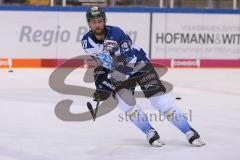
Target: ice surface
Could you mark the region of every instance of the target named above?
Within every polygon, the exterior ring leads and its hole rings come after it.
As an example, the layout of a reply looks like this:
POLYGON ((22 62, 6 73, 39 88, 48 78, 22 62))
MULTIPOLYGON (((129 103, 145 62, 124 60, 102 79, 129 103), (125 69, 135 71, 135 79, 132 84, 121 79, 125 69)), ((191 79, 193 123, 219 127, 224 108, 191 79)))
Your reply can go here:
MULTIPOLYGON (((240 144, 240 69, 170 69, 163 79, 169 81, 174 85, 174 89, 171 94, 183 98, 176 102, 187 114, 191 115, 191 124, 201 134, 202 138, 206 141, 207 145, 199 148, 190 146, 182 133, 181 133, 167 121, 152 121, 153 126, 159 131, 161 138, 166 141, 166 146, 159 148, 149 147, 145 141, 145 135, 143 134, 128 121, 121 121, 120 116, 121 112, 117 109, 102 117, 97 118, 95 122, 91 121, 81 122, 69 122, 60 120, 55 114, 54 110, 57 103, 64 99, 73 99, 74 101, 71 111, 77 113, 87 110, 86 104, 91 98, 60 94, 52 90, 49 86, 48 81, 53 69, 14 69, 14 73, 9 73, 7 69, 0 69, 0 160, 125 160, 149 160, 153 159, 170 160, 178 159, 201 160, 223 160, 227 159, 236 160, 240 159, 240 153, 238 148, 240 144)), ((73 72, 67 80, 68 84, 81 85, 93 87, 93 84, 88 84, 83 82, 82 78, 85 72, 84 68, 73 72)), ((147 113, 157 113, 146 99, 138 99, 137 102, 147 113)))

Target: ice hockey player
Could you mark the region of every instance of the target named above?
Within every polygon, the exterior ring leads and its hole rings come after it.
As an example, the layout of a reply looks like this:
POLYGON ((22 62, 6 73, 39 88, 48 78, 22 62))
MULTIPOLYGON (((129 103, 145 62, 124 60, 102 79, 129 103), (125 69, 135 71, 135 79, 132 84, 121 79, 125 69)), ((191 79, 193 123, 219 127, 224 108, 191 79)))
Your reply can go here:
POLYGON ((96 90, 94 94, 94 100, 99 101, 105 101, 112 93, 116 93, 115 98, 118 102, 118 108, 129 116, 134 125, 139 128, 142 132, 146 134, 147 142, 152 146, 161 146, 165 143, 160 138, 159 134, 151 125, 146 117, 146 113, 139 107, 136 106, 136 100, 133 93, 135 87, 138 83, 146 98, 149 99, 152 106, 167 117, 170 122, 186 135, 186 137, 189 143, 194 146, 202 146, 205 144, 198 133, 198 132, 193 129, 188 122, 183 112, 174 102, 174 100, 171 96, 164 94, 166 90, 149 60, 142 48, 139 47, 132 43, 131 38, 118 27, 105 25, 107 20, 105 13, 100 7, 92 7, 87 10, 86 17, 90 30, 82 37, 82 46, 86 53, 96 60, 98 65, 94 71, 96 90), (177 116, 179 118, 173 118, 177 116))

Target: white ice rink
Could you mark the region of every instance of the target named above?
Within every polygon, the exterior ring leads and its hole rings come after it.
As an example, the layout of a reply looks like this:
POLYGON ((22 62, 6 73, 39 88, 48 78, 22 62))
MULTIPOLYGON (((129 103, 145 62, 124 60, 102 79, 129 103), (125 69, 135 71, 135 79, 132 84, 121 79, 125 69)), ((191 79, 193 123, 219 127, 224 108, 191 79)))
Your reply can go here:
MULTIPOLYGON (((174 90, 170 93, 174 96, 179 96, 183 99, 176 101, 187 114, 191 112, 192 119, 190 123, 201 134, 202 138, 206 141, 207 145, 199 148, 190 146, 186 140, 184 135, 168 122, 152 121, 153 126, 158 130, 162 139, 166 141, 166 145, 160 148, 149 147, 146 143, 144 134, 143 134, 129 122, 121 121, 119 117, 120 111, 116 109, 103 117, 97 118, 96 122, 91 121, 83 122, 69 122, 63 121, 56 117, 54 110, 57 103, 66 98, 75 99, 71 111, 77 113, 87 110, 86 102, 91 100, 91 98, 78 97, 69 95, 63 95, 56 92, 50 88, 48 83, 49 77, 53 69, 14 69, 14 73, 9 73, 7 69, 0 69, 0 160, 157 160, 177 160, 181 159, 186 160, 239 160, 240 158, 240 119, 240 69, 170 69, 163 79, 169 81, 174 85, 174 90)), ((77 85, 88 85, 83 83, 82 78, 84 73, 84 69, 79 69, 71 74, 68 80, 69 83, 77 85)), ((148 113, 157 113, 146 99, 138 99, 137 103, 148 113)))

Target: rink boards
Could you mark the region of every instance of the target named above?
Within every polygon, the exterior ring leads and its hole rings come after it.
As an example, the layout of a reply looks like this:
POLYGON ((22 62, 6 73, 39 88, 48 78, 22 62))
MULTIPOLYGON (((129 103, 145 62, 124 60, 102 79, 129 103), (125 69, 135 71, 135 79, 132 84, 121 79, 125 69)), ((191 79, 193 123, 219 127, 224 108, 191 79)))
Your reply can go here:
MULTIPOLYGON (((106 8, 107 24, 118 26, 124 30, 131 38, 133 42, 142 47, 154 62, 161 63, 168 67, 240 67, 240 10, 234 10, 191 9, 170 9, 148 8, 106 8)), ((85 16, 86 7, 75 8, 71 7, 26 7, 0 6, 1 35, 0 40, 0 67, 28 67, 32 68, 47 67, 54 67, 58 66, 67 60, 77 56, 85 54, 81 46, 81 37, 88 31, 88 27, 85 16)))

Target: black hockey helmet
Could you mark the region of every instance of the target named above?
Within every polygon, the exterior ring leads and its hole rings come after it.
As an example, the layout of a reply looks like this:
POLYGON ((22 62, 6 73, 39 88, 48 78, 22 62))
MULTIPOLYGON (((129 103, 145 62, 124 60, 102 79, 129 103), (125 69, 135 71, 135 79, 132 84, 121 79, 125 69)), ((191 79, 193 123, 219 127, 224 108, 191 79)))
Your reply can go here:
POLYGON ((104 20, 105 23, 106 21, 106 17, 105 13, 102 9, 102 8, 95 6, 93 7, 92 7, 88 9, 86 15, 87 21, 89 24, 90 20, 90 19, 98 17, 102 17, 104 20))

